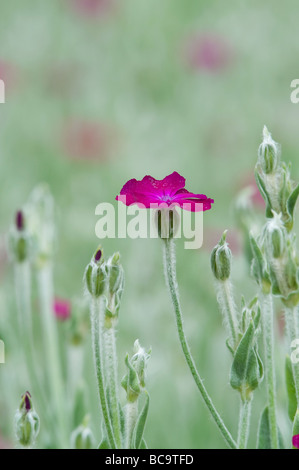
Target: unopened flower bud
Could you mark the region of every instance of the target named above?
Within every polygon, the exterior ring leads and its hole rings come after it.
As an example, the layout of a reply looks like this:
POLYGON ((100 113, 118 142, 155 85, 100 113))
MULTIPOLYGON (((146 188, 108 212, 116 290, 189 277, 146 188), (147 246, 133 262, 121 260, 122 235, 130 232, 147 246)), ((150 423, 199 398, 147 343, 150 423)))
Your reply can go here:
POLYGON ((257 282, 261 287, 264 293, 269 293, 271 289, 271 282, 270 277, 268 271, 267 263, 263 253, 257 241, 254 237, 252 233, 249 234, 250 244, 251 248, 253 257, 251 267, 251 272, 253 276, 257 282))
POLYGON ((41 267, 52 258, 54 251, 56 239, 54 216, 54 199, 47 184, 41 184, 34 188, 25 207, 26 223, 26 228, 30 234, 34 242, 35 253, 36 259, 35 259, 37 267, 41 267))
POLYGON ((23 231, 24 229, 24 216, 22 211, 20 209, 16 214, 16 229, 19 231, 23 231))
POLYGON ((123 291, 124 276, 124 272, 122 267, 120 263, 120 254, 117 252, 109 259, 107 265, 108 265, 109 273, 109 291, 111 295, 112 295, 119 291, 119 290, 123 291))
POLYGON ((273 210, 273 218, 268 221, 265 227, 264 231, 265 243, 265 247, 267 251, 270 256, 276 259, 281 257, 284 253, 286 248, 286 239, 287 235, 286 230, 282 222, 281 218, 281 214, 276 214, 273 210))
POLYGON ((95 440, 92 432, 88 425, 89 418, 85 417, 82 424, 75 429, 72 433, 71 436, 71 447, 74 449, 90 449, 94 448, 95 442, 95 440))
POLYGON ((23 212, 19 210, 16 214, 15 219, 15 223, 11 226, 10 231, 8 236, 8 240, 9 250, 12 257, 16 262, 21 263, 30 257, 32 253, 32 240, 25 228, 24 216, 23 212))
POLYGON ((19 409, 17 411, 15 417, 15 426, 16 436, 20 444, 25 447, 29 447, 34 444, 39 432, 40 422, 39 417, 35 411, 32 404, 32 399, 30 393, 26 392, 22 397, 19 409))
POLYGON ((150 349, 147 353, 145 350, 140 344, 138 339, 137 339, 134 344, 134 354, 131 359, 131 362, 137 373, 139 378, 140 384, 143 387, 145 387, 145 369, 151 353, 150 349))
POLYGON ((85 282, 87 289, 92 296, 97 297, 103 294, 105 290, 107 282, 107 270, 106 263, 104 263, 103 254, 101 247, 99 247, 96 251, 87 267, 85 271, 85 282))
POLYGON ((266 126, 264 126, 263 133, 263 141, 260 145, 258 151, 258 161, 262 169, 265 174, 269 174, 275 172, 279 164, 280 152, 279 146, 272 138, 266 126))
POLYGON ((125 361, 128 371, 126 375, 122 378, 121 384, 127 393, 127 399, 129 402, 133 402, 137 400, 142 390, 145 386, 144 378, 145 376, 145 371, 148 360, 150 357, 151 351, 146 353, 144 349, 140 345, 137 339, 134 344, 134 351, 135 353, 130 360, 128 354, 126 356, 125 361))
POLYGON ((224 281, 228 279, 230 275, 231 268, 232 256, 231 251, 226 241, 227 230, 225 231, 222 236, 218 244, 214 248, 211 254, 211 266, 213 273, 217 280, 224 281))

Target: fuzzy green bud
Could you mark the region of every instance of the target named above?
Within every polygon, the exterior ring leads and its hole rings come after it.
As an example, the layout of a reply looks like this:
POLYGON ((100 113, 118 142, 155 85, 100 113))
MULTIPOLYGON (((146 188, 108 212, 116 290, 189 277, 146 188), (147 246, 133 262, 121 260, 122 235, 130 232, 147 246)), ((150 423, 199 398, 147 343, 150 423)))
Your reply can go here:
POLYGON ((85 417, 82 424, 80 425, 72 432, 71 437, 71 447, 74 449, 86 449, 86 450, 94 448, 95 444, 95 440, 93 434, 91 430, 88 426, 89 417, 85 417))
POLYGON ((28 232, 25 228, 25 219, 23 211, 18 210, 16 214, 15 220, 15 224, 11 226, 8 238, 9 251, 12 257, 16 262, 21 263, 25 261, 31 257, 32 253, 32 240, 28 232))
POLYGON ((223 281, 227 280, 230 276, 231 269, 232 257, 231 251, 226 241, 227 230, 225 231, 222 236, 219 242, 212 251, 211 256, 211 267, 214 275, 217 280, 223 281))
POLYGON ((40 426, 40 422, 39 417, 35 411, 32 404, 32 399, 30 393, 26 392, 22 397, 21 402, 19 408, 16 413, 15 418, 15 426, 16 436, 19 443, 24 447, 28 447, 32 446, 35 442, 38 435, 40 426))
POLYGON ((122 294, 123 289, 124 279, 124 271, 120 263, 120 255, 117 251, 108 261, 107 264, 109 272, 109 279, 108 286, 110 294, 112 295, 118 292, 122 294))
POLYGON ((280 152, 279 145, 272 139, 271 135, 266 126, 264 126, 263 133, 263 141, 260 145, 258 151, 258 162, 261 166, 262 170, 265 174, 270 174, 275 172, 278 167, 280 158, 280 152))
POLYGON ((41 267, 47 262, 52 259, 55 249, 56 240, 55 217, 55 212, 54 199, 47 184, 40 184, 32 191, 24 208, 26 219, 26 227, 33 240, 36 266, 41 267))
POLYGON ((139 340, 136 340, 134 344, 134 354, 130 360, 128 354, 126 355, 125 362, 128 370, 126 375, 122 378, 121 384, 127 393, 127 399, 129 402, 133 402, 137 400, 140 394, 145 386, 145 371, 147 363, 150 357, 151 351, 146 352, 140 345, 139 340))
POLYGON ((273 218, 269 220, 265 226, 263 233, 264 238, 265 242, 265 248, 271 260, 271 258, 277 259, 283 256, 285 252, 286 247, 286 243, 287 233, 281 219, 281 214, 276 214, 273 210, 273 218))
POLYGON ((87 290, 93 296, 97 298, 104 294, 106 288, 108 275, 108 270, 103 258, 103 250, 99 246, 92 258, 85 271, 84 278, 87 290))

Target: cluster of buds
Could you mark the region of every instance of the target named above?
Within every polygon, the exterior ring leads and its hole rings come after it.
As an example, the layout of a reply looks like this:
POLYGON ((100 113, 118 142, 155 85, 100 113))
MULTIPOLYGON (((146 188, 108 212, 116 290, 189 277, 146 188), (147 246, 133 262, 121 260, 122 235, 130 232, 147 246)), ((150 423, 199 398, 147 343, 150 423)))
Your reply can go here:
POLYGON ((277 214, 273 211, 272 213, 273 217, 267 221, 262 231, 261 236, 256 239, 251 235, 250 239, 253 254, 252 269, 252 273, 264 293, 272 292, 274 295, 279 296, 286 305, 296 305, 299 301, 299 263, 296 251, 295 236, 293 232, 289 234, 283 222, 281 214, 277 214))
POLYGON ((131 403, 135 402, 143 391, 145 391, 145 372, 147 363, 150 357, 151 351, 146 352, 144 348, 141 347, 139 342, 137 339, 134 344, 134 353, 130 360, 128 354, 127 354, 125 359, 125 363, 127 367, 127 372, 123 378, 121 384, 127 394, 127 401, 131 403))
POLYGON ((253 257, 252 264, 252 273, 264 293, 271 293, 280 297, 285 304, 289 306, 297 305, 299 301, 299 262, 296 252, 295 236, 292 231, 294 220, 294 209, 299 193, 299 183, 296 187, 290 177, 289 167, 280 161, 280 150, 278 144, 274 142, 268 130, 264 127, 264 136, 263 141, 259 148, 256 170, 256 180, 262 195, 266 202, 266 211, 267 221, 260 236, 256 238, 251 234, 250 239, 253 257))
POLYGON ((260 329, 260 308, 256 297, 247 307, 243 299, 242 301, 241 316, 237 315, 233 297, 230 285, 230 279, 232 259, 232 255, 230 250, 226 241, 226 236, 227 232, 225 231, 220 240, 213 250, 211 256, 211 268, 217 282, 218 294, 218 300, 224 316, 225 321, 230 331, 230 336, 226 343, 228 348, 232 354, 233 360, 230 373, 230 383, 233 389, 238 390, 243 402, 247 402, 251 400, 253 391, 256 389, 263 378, 263 368, 261 360, 258 353, 258 347, 257 340, 260 329))
POLYGON ((20 445, 24 447, 30 447, 34 444, 39 433, 40 423, 39 417, 35 411, 32 404, 32 399, 30 394, 28 391, 21 397, 21 402, 19 408, 16 413, 15 418, 15 430, 17 439, 20 445))
POLYGON ((92 297, 97 298, 104 295, 106 299, 105 324, 106 327, 112 326, 113 320, 117 318, 120 306, 121 299, 124 288, 124 271, 120 263, 120 253, 113 254, 106 262, 104 259, 102 247, 100 246, 96 251, 86 269, 84 277, 87 290, 92 297))
POLYGON ((263 141, 259 147, 258 156, 258 161, 255 173, 257 185, 266 203, 266 215, 269 219, 273 217, 273 211, 280 215, 283 223, 288 232, 293 228, 293 217, 295 205, 299 194, 299 184, 295 185, 290 176, 290 168, 280 161, 280 149, 278 144, 272 139, 271 135, 266 127, 264 127, 263 134, 263 141))

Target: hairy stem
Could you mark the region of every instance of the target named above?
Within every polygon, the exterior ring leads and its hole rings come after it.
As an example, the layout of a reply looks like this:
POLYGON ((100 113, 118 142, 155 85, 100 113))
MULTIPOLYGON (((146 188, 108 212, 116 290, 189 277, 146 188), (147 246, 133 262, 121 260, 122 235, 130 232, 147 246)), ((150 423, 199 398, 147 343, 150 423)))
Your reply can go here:
POLYGON ((264 349, 264 359, 265 373, 267 392, 269 415, 270 436, 271 442, 271 447, 275 449, 279 449, 276 403, 276 385, 274 361, 274 320, 272 294, 263 294, 262 299, 262 316, 261 314, 262 322, 264 349))
POLYGON ((133 401, 135 402, 128 402, 126 406, 125 427, 125 449, 130 449, 133 447, 132 444, 132 439, 133 433, 138 416, 138 400, 133 401))
POLYGON ((90 301, 91 321, 91 328, 93 352, 96 377, 97 378, 98 390, 100 400, 100 404, 108 440, 111 448, 116 450, 116 444, 112 426, 110 419, 105 387, 104 374, 104 361, 102 352, 103 324, 104 306, 102 297, 96 298, 92 296, 90 301))
POLYGON ((166 281, 168 285, 175 314, 178 333, 179 338, 184 355, 192 375, 205 403, 214 419, 221 433, 228 445, 232 448, 236 448, 237 446, 230 433, 227 429, 222 419, 216 409, 210 397, 207 392, 202 380, 198 372, 187 342, 183 327, 182 313, 179 300, 178 287, 176 277, 176 267, 174 247, 174 241, 171 239, 163 239, 164 257, 164 264, 166 281))
POLYGON ((236 310, 232 292, 232 288, 231 283, 229 279, 223 281, 217 281, 218 293, 218 302, 222 311, 223 316, 226 324, 228 328, 231 342, 231 346, 234 350, 238 343, 238 326, 236 310))
POLYGON ((56 321, 53 312, 53 305, 54 301, 53 290, 53 276, 51 263, 47 263, 37 270, 38 291, 39 296, 44 337, 45 355, 47 359, 47 369, 49 385, 54 408, 52 413, 55 417, 57 425, 59 443, 61 448, 69 448, 69 443, 68 428, 66 411, 65 388, 63 382, 62 370, 59 349, 58 335, 56 321))
MULTIPOLYGON (((287 307, 285 311, 286 326, 288 335, 288 340, 291 344, 294 340, 299 339, 299 306, 297 305, 293 307, 287 307)), ((297 403, 299 403, 299 362, 296 363, 292 360, 292 366, 295 385, 296 393, 297 403)))
POLYGON ((241 449, 246 449, 248 440, 250 423, 251 409, 251 400, 247 400, 245 401, 241 401, 240 415, 239 418, 238 440, 238 448, 241 449))
POLYGON ((43 390, 41 386, 37 371, 36 357, 34 353, 34 349, 32 325, 31 287, 31 269, 28 260, 21 262, 16 262, 14 267, 16 299, 17 303, 18 319, 19 336, 21 343, 30 382, 30 387, 28 387, 35 397, 37 404, 40 400, 41 410, 45 417, 49 426, 53 429, 54 424, 52 415, 49 411, 48 404, 43 390))
POLYGON ((117 384, 117 359, 116 352, 115 329, 112 325, 111 327, 104 329, 104 340, 106 381, 109 392, 110 404, 110 409, 111 419, 117 446, 120 448, 122 444, 121 439, 121 431, 119 409, 118 389, 117 384))

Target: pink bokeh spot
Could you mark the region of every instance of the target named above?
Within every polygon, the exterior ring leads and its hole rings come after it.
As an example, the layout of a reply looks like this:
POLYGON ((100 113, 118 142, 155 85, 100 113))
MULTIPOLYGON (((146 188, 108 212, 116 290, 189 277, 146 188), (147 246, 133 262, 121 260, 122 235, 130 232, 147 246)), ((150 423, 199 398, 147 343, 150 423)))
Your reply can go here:
POLYGON ((91 121, 72 120, 66 124, 63 130, 62 137, 62 142, 66 155, 73 160, 98 161, 106 161, 110 153, 112 140, 112 131, 104 124, 91 121))
POLYGON ((53 307, 54 313, 57 319, 61 321, 64 321, 70 318, 71 314, 71 304, 68 300, 56 298, 54 302, 54 306, 53 307))
POLYGON ((120 191, 120 195, 116 196, 116 200, 123 202, 126 205, 136 204, 143 208, 150 208, 162 206, 167 207, 176 205, 182 208, 193 212, 204 211, 211 209, 211 205, 215 201, 202 194, 197 194, 189 192, 185 187, 185 178, 180 175, 175 171, 161 180, 157 180, 152 177, 147 175, 141 180, 132 179, 127 182, 120 191))
POLYGON ((210 33, 203 33, 192 37, 188 42, 185 51, 185 56, 189 66, 194 69, 205 70, 211 72, 217 72, 225 68, 231 64, 233 55, 231 46, 222 36, 210 33))
POLYGON ((298 450, 299 448, 299 434, 295 435, 294 435, 292 439, 292 443, 293 447, 297 448, 298 450))
POLYGON ((238 188, 240 190, 246 188, 250 188, 250 200, 253 206, 257 209, 265 209, 265 202, 259 190, 255 180, 254 176, 251 171, 250 173, 244 175, 242 178, 238 188))
POLYGON ((80 14, 84 16, 92 18, 93 17, 102 15, 110 12, 114 5, 115 0, 69 0, 76 11, 80 14))
POLYGON ((17 69, 15 65, 13 63, 0 59, 0 79, 4 81, 6 89, 9 90, 15 89, 17 85, 20 77, 20 73, 17 69))

